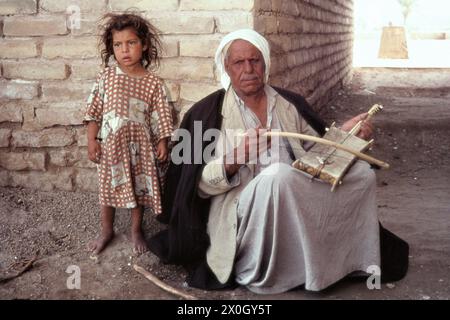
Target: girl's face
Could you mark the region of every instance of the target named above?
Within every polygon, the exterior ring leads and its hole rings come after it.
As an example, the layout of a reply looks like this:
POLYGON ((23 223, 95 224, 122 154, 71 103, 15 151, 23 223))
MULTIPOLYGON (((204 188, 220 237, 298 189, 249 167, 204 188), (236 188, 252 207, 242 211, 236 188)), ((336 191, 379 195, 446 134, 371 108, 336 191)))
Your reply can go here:
POLYGON ((120 31, 114 30, 112 31, 113 39, 113 46, 114 54, 115 58, 119 65, 126 67, 132 67, 138 64, 141 65, 142 54, 146 49, 146 47, 142 45, 142 43, 133 28, 127 28, 120 31))

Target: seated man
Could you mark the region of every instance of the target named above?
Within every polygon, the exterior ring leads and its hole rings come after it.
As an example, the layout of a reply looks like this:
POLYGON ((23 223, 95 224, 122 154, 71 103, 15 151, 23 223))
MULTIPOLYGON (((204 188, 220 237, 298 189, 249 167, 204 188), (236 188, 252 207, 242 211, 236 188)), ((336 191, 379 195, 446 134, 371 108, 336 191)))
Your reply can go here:
MULTIPOLYGON (((357 161, 345 177, 344 182, 335 192, 330 192, 330 186, 292 167, 291 163, 302 156, 311 145, 292 138, 279 139, 278 143, 259 144, 265 130, 278 130, 323 136, 326 127, 302 97, 292 92, 267 85, 270 66, 269 46, 265 38, 253 30, 246 29, 231 33, 223 39, 216 53, 216 63, 224 89, 210 95, 194 105, 186 114, 180 127, 194 134, 203 134, 209 129, 219 129, 223 134, 217 142, 202 141, 200 150, 195 150, 197 137, 179 142, 193 148, 191 160, 213 145, 215 160, 193 161, 170 165, 161 221, 169 224, 168 228, 152 238, 149 248, 166 262, 182 264, 189 269, 188 283, 192 286, 208 289, 222 288, 237 283, 256 293, 280 293, 304 284, 307 290, 320 291, 354 271, 367 271, 370 266, 381 266, 381 279, 392 281, 403 277, 407 270, 408 244, 380 226, 377 215, 375 174, 367 162, 357 161), (246 132, 230 142, 226 134, 231 129, 246 132), (195 129, 196 124, 201 123, 201 132, 195 129), (228 144, 223 144, 221 139, 228 139, 228 144), (256 156, 250 150, 256 150, 256 156)), ((367 115, 362 114, 344 123, 342 129, 347 131, 367 115)), ((365 122, 359 135, 367 139, 372 133, 372 124, 365 122)))

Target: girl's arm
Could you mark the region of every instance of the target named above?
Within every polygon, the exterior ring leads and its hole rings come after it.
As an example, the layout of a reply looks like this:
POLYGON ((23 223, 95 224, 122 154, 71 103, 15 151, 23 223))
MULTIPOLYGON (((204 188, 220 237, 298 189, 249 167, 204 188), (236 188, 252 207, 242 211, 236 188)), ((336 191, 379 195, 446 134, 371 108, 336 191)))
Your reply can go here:
POLYGON ((98 140, 97 141, 97 136, 99 129, 99 127, 96 121, 89 121, 87 127, 88 149, 88 154, 89 160, 93 161, 95 163, 99 163, 100 161, 102 151, 101 150, 101 146, 98 140))
POLYGON ((90 95, 87 103, 85 115, 83 121, 83 123, 87 124, 88 152, 88 158, 95 163, 99 163, 101 155, 101 145, 97 140, 97 136, 99 129, 101 125, 103 109, 104 92, 104 88, 102 78, 103 72, 100 72, 95 83, 94 84, 90 95))
POLYGON ((157 150, 156 155, 159 161, 163 162, 167 161, 168 157, 168 142, 169 138, 168 137, 160 140, 157 145, 157 150))
POLYGON ((163 84, 160 80, 155 89, 155 94, 153 95, 153 99, 152 103, 156 112, 158 116, 157 119, 156 132, 156 136, 159 146, 159 142, 164 139, 168 142, 173 132, 173 128, 172 109, 169 105, 163 84))

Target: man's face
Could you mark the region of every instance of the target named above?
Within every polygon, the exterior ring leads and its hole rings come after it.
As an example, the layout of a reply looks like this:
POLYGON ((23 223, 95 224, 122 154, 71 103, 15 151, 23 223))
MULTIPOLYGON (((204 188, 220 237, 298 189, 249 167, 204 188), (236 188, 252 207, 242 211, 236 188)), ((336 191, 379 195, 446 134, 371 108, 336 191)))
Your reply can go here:
POLYGON ((228 50, 228 56, 225 60, 225 69, 231 80, 231 84, 238 95, 243 96, 247 96, 255 94, 263 90, 264 86, 265 63, 261 52, 253 45, 249 42, 244 40, 235 40, 230 46, 228 50))

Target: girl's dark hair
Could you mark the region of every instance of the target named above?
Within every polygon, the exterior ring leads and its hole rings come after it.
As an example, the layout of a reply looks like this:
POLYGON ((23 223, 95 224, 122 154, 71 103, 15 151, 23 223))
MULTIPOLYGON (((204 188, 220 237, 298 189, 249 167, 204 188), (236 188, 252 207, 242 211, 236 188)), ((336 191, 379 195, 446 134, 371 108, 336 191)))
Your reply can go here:
POLYGON ((148 47, 143 52, 141 63, 145 69, 152 65, 152 69, 156 69, 160 65, 161 46, 161 42, 158 35, 159 31, 149 22, 138 14, 133 12, 134 13, 125 13, 119 14, 109 13, 104 15, 100 21, 103 21, 100 33, 101 56, 104 65, 107 66, 111 56, 114 56, 113 43, 113 31, 121 31, 127 28, 131 28, 134 29, 143 46, 148 47))

